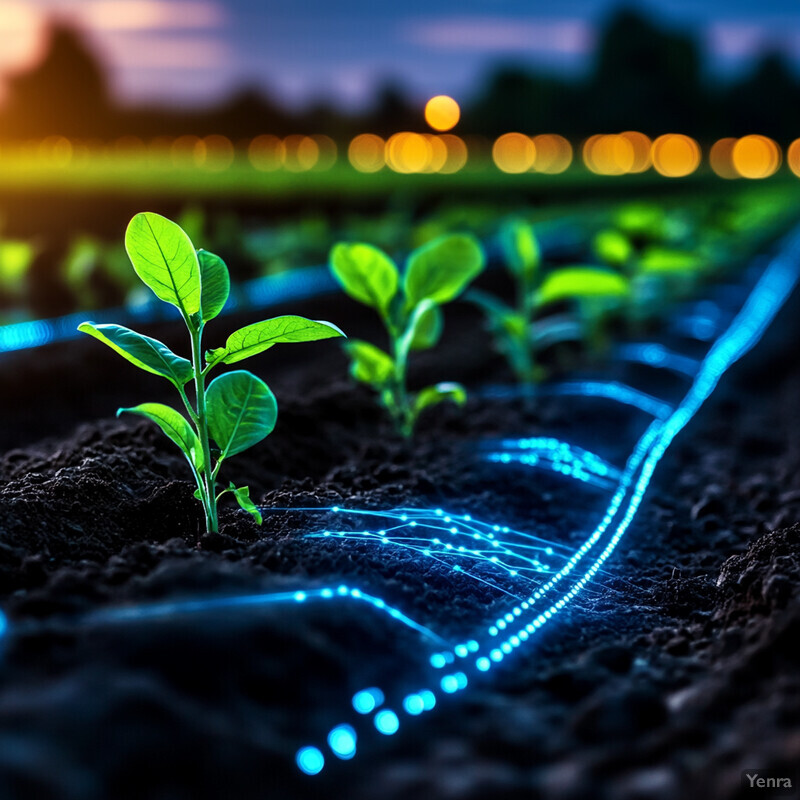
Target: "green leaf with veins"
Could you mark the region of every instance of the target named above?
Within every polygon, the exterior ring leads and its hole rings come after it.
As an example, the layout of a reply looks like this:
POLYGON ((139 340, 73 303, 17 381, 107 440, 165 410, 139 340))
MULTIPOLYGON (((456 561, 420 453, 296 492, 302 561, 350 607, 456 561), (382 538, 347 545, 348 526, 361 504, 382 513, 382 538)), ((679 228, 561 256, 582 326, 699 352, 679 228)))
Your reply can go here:
POLYGON ((240 507, 251 515, 254 519, 257 525, 261 525, 263 521, 262 513, 251 499, 249 493, 249 487, 237 487, 231 482, 228 490, 232 492, 240 507))
POLYGON ((194 377, 192 366, 188 360, 176 355, 165 345, 159 341, 143 335, 123 326, 112 324, 97 324, 85 321, 78 326, 78 330, 89 335, 105 344, 131 363, 143 370, 166 378, 180 388, 194 377))
POLYGON ((125 243, 127 252, 137 274, 158 298, 179 308, 184 316, 188 317, 200 310, 201 300, 201 278, 199 262, 195 249, 186 233, 175 223, 158 214, 146 212, 135 215, 126 230, 125 243))
POLYGON ((261 353, 278 343, 293 343, 314 341, 346 336, 338 327, 328 322, 307 319, 299 316, 287 315, 252 324, 235 332, 229 336, 224 347, 209 351, 206 355, 207 362, 231 364, 261 353))
POLYGON ((181 413, 170 407, 159 403, 145 403, 131 408, 120 408, 117 412, 117 416, 123 413, 129 413, 142 416, 156 423, 165 434, 169 438, 178 446, 199 474, 204 468, 203 452, 200 441, 189 423, 181 413))
POLYGON ((210 434, 221 450, 220 461, 248 448, 262 440, 273 431, 277 418, 277 405, 274 395, 264 382, 247 371, 238 370, 221 375, 209 384, 206 394, 206 404, 210 434))
POLYGON ((219 256, 204 250, 199 250, 197 254, 201 276, 201 313, 203 321, 206 322, 218 316, 224 307, 230 294, 230 277, 228 269, 225 263, 219 256))

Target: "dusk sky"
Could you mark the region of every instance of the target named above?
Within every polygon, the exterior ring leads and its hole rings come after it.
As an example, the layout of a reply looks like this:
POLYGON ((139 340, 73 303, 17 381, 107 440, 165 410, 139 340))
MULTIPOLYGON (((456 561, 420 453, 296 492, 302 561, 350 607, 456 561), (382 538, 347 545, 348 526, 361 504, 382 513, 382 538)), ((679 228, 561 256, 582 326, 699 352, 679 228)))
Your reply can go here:
MULTIPOLYGON (((468 97, 488 65, 500 61, 528 62, 560 71, 578 71, 586 66, 598 25, 618 3, 607 0, 564 0, 548 3, 525 0, 431 0, 394 3, 377 0, 250 0, 0 0, 0 75, 36 60, 44 21, 54 13, 83 25, 110 67, 115 89, 126 100, 158 99, 190 103, 213 101, 240 84, 260 85, 282 99, 299 105, 317 97, 329 97, 352 106, 363 104, 386 78, 397 78, 419 99, 438 92, 468 97)), ((712 68, 731 73, 767 47, 780 47, 800 64, 800 1, 791 0, 650 0, 638 4, 668 23, 691 29, 708 48, 712 68)))

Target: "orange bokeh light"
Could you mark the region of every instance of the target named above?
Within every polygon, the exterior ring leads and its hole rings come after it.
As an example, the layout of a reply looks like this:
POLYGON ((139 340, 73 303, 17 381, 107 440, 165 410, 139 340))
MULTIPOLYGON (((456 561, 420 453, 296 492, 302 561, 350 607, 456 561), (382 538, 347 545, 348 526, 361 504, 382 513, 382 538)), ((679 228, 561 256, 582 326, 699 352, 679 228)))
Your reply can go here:
POLYGON ((521 133, 512 132, 504 134, 497 138, 492 149, 492 157, 497 167, 503 172, 516 174, 529 171, 534 165, 536 157, 536 148, 531 138, 521 133))
POLYGON ((372 173, 380 171, 385 165, 385 141, 379 136, 365 132, 353 138, 348 149, 348 158, 353 168, 364 173, 372 173))
POLYGON ((781 150, 775 142, 767 137, 759 135, 748 135, 739 139, 732 148, 732 161, 733 167, 740 176, 750 179, 760 179, 769 177, 775 173, 780 166, 782 158, 781 150))
POLYGON ((702 155, 698 143, 690 137, 682 134, 665 134, 660 136, 653 142, 652 151, 653 167, 663 176, 673 178, 684 177, 696 171, 701 162, 702 155))
POLYGON ((792 172, 797 176, 800 177, 800 139, 795 139, 789 146, 787 150, 787 163, 792 172))
POLYGON ((427 101, 425 108, 425 118, 428 125, 436 131, 447 131, 452 129, 458 122, 460 118, 460 108, 457 102, 451 97, 444 95, 438 95, 427 101))
POLYGON ((532 138, 535 149, 535 161, 533 167, 534 171, 548 174, 558 174, 564 172, 571 164, 573 157, 572 147, 568 140, 557 134, 540 134, 532 138))
POLYGON ((709 162, 712 169, 717 176, 728 180, 738 178, 739 174, 733 163, 733 149, 738 139, 731 137, 725 137, 715 142, 712 146, 709 152, 709 162))

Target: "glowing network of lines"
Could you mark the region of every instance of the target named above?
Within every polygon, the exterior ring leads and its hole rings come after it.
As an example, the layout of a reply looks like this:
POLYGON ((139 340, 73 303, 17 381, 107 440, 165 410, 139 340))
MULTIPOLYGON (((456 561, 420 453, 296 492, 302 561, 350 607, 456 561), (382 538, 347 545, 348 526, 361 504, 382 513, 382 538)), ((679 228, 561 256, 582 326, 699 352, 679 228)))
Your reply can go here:
MULTIPOLYGON (((632 523, 656 469, 668 447, 714 390, 725 371, 758 341, 797 282, 800 259, 800 233, 795 233, 768 265, 730 326, 718 336, 701 362, 683 358, 657 345, 640 345, 626 357, 655 367, 671 369, 686 375, 692 381, 682 400, 675 407, 618 383, 572 382, 568 392, 617 400, 647 412, 652 418, 621 469, 588 451, 552 437, 534 437, 489 443, 485 459, 500 466, 515 464, 547 470, 611 491, 607 506, 594 530, 575 549, 553 543, 531 534, 438 509, 403 508, 386 511, 340 508, 291 510, 331 514, 338 524, 307 534, 311 537, 360 542, 377 547, 394 547, 488 585, 510 600, 504 611, 472 636, 456 643, 417 622, 381 598, 345 584, 284 592, 105 609, 84 614, 79 621, 107 624, 163 618, 212 610, 337 600, 363 603, 421 635, 421 662, 419 687, 397 698, 377 685, 364 688, 349 697, 349 711, 357 717, 337 723, 314 744, 303 744, 294 754, 296 766, 309 776, 325 769, 325 747, 335 758, 346 761, 356 756, 358 745, 357 719, 369 717, 377 734, 391 737, 401 728, 403 714, 414 718, 435 709, 441 697, 457 694, 511 656, 560 613, 596 578, 632 523)), ((25 623, 12 627, 0 611, 0 639, 25 630, 25 623)))

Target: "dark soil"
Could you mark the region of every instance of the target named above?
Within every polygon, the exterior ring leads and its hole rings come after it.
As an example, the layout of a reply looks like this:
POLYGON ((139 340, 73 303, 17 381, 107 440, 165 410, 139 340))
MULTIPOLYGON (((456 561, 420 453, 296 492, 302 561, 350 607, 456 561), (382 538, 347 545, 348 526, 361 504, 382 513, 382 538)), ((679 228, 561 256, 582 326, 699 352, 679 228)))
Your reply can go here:
MULTIPOLYGON (((226 504, 220 534, 206 536, 182 457, 147 422, 111 417, 116 406, 171 398, 166 388, 87 341, 0 361, 3 454, 0 466, 0 599, 20 633, 8 639, 0 665, 0 797, 96 800, 207 798, 385 798, 727 798, 741 795, 741 770, 795 769, 800 754, 800 425, 800 375, 792 343, 800 330, 795 302, 753 354, 733 370, 665 457, 636 521, 602 576, 536 640, 464 694, 417 720, 404 717, 399 734, 386 740, 364 726, 356 760, 329 764, 315 779, 299 775, 292 758, 300 744, 321 744, 331 725, 348 719, 351 693, 374 683, 399 694, 431 681, 418 635, 390 625, 376 610, 340 602, 203 613, 166 620, 109 625, 77 621, 82 612, 139 602, 349 584, 382 597, 421 623, 454 638, 477 631, 508 602, 494 589, 390 549, 303 536, 331 524, 328 513, 267 512, 263 528, 226 504)), ((266 442, 231 462, 224 477, 251 486, 251 494, 267 507, 444 507, 573 545, 597 519, 608 495, 543 472, 486 464, 475 447, 482 439, 516 434, 561 436, 621 464, 648 418, 599 400, 471 400, 466 413, 443 407, 430 412, 412 445, 395 437, 367 392, 344 380, 345 360, 331 342, 271 350, 253 367, 272 384, 282 406, 277 430, 266 442)), ((414 383, 453 378, 474 385, 505 378, 470 309, 450 309, 442 353, 419 355, 414 383)), ((292 311, 334 320, 358 336, 370 326, 353 306, 323 299, 292 311)), ((177 329, 152 330, 179 347, 177 329)))

